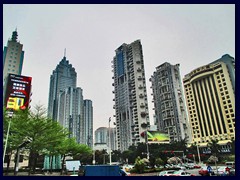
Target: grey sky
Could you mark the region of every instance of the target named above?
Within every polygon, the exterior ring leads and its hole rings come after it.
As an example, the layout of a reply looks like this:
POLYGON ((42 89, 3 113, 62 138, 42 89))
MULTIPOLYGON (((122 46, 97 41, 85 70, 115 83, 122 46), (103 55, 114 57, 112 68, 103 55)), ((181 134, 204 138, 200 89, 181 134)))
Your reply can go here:
POLYGON ((209 63, 219 58, 225 54, 229 54, 235 58, 235 5, 227 4, 219 5, 215 4, 197 5, 164 5, 160 4, 150 5, 93 5, 89 4, 59 5, 61 4, 49 5, 5 4, 3 7, 3 46, 7 46, 7 41, 11 36, 17 26, 18 37, 23 46, 25 55, 22 74, 33 77, 32 84, 32 90, 33 92, 31 106, 38 104, 43 104, 47 109, 50 76, 64 55, 64 49, 66 48, 66 57, 75 68, 77 73, 77 86, 82 88, 84 99, 90 99, 93 101, 94 121, 94 130, 101 126, 108 126, 108 118, 114 114, 113 105, 113 86, 111 62, 115 54, 115 50, 123 43, 130 43, 138 39, 142 42, 143 49, 148 98, 151 124, 153 123, 152 99, 149 79, 156 67, 165 62, 173 64, 179 63, 182 78, 189 72, 198 67, 209 63))

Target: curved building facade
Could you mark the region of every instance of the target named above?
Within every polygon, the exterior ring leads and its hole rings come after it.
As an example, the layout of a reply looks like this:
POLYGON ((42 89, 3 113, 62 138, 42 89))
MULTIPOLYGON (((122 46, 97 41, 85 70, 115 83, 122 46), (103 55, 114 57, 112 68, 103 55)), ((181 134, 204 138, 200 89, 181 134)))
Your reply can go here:
POLYGON ((233 139, 235 139, 235 62, 234 58, 228 55, 224 55, 219 59, 207 65, 198 68, 194 70, 185 76, 183 80, 185 93, 186 101, 189 117, 190 125, 192 130, 193 138, 193 143, 197 142, 196 143, 200 145, 200 147, 206 147, 209 142, 213 139, 218 140, 220 145, 225 145, 233 139))

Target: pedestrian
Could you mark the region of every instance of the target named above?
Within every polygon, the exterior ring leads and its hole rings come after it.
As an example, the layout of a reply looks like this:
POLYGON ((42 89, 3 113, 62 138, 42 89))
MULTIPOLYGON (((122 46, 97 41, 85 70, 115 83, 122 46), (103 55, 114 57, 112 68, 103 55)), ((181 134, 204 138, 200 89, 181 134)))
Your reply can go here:
POLYGON ((228 166, 225 168, 226 174, 228 177, 230 174, 230 168, 228 166))
POLYGON ((212 173, 212 168, 209 164, 207 167, 207 168, 209 175, 210 177, 212 173))

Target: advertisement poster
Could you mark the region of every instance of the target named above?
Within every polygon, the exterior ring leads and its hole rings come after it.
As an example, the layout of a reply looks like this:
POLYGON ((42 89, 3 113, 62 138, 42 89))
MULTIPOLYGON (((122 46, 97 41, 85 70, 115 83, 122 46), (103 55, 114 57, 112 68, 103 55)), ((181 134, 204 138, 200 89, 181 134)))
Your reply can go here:
POLYGON ((30 77, 12 74, 9 74, 8 78, 7 85, 5 93, 5 107, 8 109, 18 110, 20 109, 24 110, 24 109, 28 108, 29 104, 30 95, 31 91, 31 84, 32 78, 30 77))
POLYGON ((162 133, 159 131, 147 131, 148 144, 149 143, 169 143, 170 141, 169 135, 164 133, 162 133))

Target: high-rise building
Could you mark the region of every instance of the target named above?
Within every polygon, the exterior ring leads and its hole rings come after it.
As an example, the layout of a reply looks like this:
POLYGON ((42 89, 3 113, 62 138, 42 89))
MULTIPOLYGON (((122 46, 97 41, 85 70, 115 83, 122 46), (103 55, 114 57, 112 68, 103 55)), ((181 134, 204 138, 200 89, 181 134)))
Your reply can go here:
POLYGON ((75 70, 66 58, 65 55, 63 58, 57 66, 56 68, 53 72, 50 78, 49 94, 48 105, 48 117, 53 119, 56 120, 57 120, 58 112, 58 99, 60 92, 65 90, 65 89, 69 87, 76 88, 76 86, 77 74, 75 70))
POLYGON ((83 130, 83 100, 82 89, 78 87, 78 88, 69 87, 64 90, 60 90, 59 97, 58 112, 57 121, 64 127, 68 129, 72 133, 68 136, 71 137, 76 137, 76 140, 79 144, 81 141, 81 137, 83 130))
POLYGON ((24 58, 23 44, 20 43, 20 41, 18 41, 18 34, 16 29, 14 32, 13 30, 12 37, 8 40, 7 45, 8 46, 4 46, 3 55, 3 101, 6 97, 6 87, 8 79, 8 75, 11 74, 21 75, 22 74, 22 70, 24 58))
POLYGON ((114 76, 113 75, 114 83, 112 84, 114 87, 114 100, 115 104, 113 108, 115 109, 117 141, 117 148, 122 151, 127 150, 129 146, 134 145, 140 142, 145 142, 144 138, 139 135, 143 132, 146 131, 150 124, 149 121, 148 105, 146 87, 145 72, 144 67, 142 47, 140 40, 136 40, 130 44, 123 44, 118 48, 115 51, 116 54, 113 59, 112 64, 114 76))
POLYGON ((84 121, 83 125, 84 129, 83 134, 82 144, 85 144, 92 148, 93 148, 93 110, 92 101, 90 100, 84 100, 84 121))
MULTIPOLYGON (((94 147, 95 145, 96 149, 99 149, 100 147, 104 147, 107 150, 109 146, 109 128, 105 127, 101 127, 96 130, 95 131, 95 140, 94 147)), ((117 150, 116 145, 116 128, 110 128, 110 140, 111 150, 117 150)))
POLYGON ((9 73, 19 75, 21 75, 22 71, 24 57, 23 44, 20 43, 20 41, 18 41, 18 34, 16 29, 12 34, 12 38, 8 40, 7 46, 4 46, 3 57, 3 81, 7 77, 9 73))
POLYGON ((207 147, 207 144, 213 139, 218 140, 220 145, 227 146, 230 141, 235 138, 235 59, 228 55, 224 55, 219 59, 211 63, 204 66, 198 68, 192 71, 183 78, 186 101, 189 117, 190 124, 193 136, 193 143, 197 143, 201 147, 207 147))
POLYGON ((78 143, 81 143, 82 139, 82 134, 81 134, 83 126, 83 100, 82 89, 76 86, 77 74, 72 66, 66 58, 65 55, 57 66, 50 78, 49 96, 48 109, 48 117, 54 120, 59 122, 62 126, 67 128, 71 132, 70 137, 75 137, 78 143))
POLYGON ((180 141, 185 139, 191 142, 191 136, 189 136, 189 124, 187 120, 186 109, 184 102, 183 92, 182 87, 182 83, 179 68, 179 64, 173 65, 166 62, 156 68, 156 70, 151 77, 150 80, 152 84, 153 98, 155 114, 155 123, 157 126, 157 130, 165 133, 169 134, 170 140, 173 141, 180 141))
POLYGON ((95 130, 95 143, 100 144, 107 144, 107 140, 108 128, 106 127, 99 127, 99 128, 95 130))

